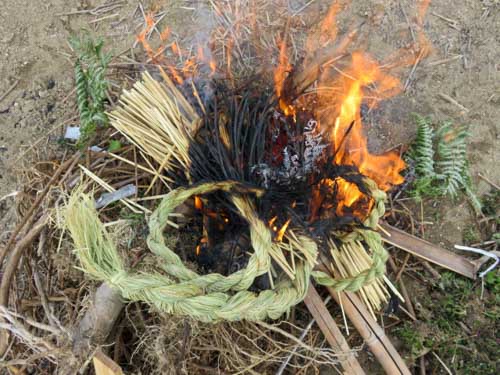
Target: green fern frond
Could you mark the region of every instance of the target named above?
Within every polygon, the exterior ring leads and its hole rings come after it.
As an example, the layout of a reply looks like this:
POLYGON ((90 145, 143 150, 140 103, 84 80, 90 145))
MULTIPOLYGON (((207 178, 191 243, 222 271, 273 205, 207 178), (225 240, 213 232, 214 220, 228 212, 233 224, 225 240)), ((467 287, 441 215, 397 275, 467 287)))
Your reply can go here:
POLYGON ((467 139, 469 135, 465 127, 454 127, 451 122, 445 122, 434 131, 429 119, 416 116, 418 126, 416 139, 409 153, 415 167, 416 178, 413 184, 412 194, 419 199, 425 196, 435 197, 448 195, 454 198, 461 192, 465 192, 477 212, 481 211, 481 203, 474 193, 472 187, 467 158, 467 139))
POLYGON ((85 147, 99 126, 106 125, 108 120, 104 110, 107 97, 108 82, 105 77, 108 64, 112 55, 104 53, 103 48, 104 43, 102 39, 94 40, 87 32, 79 38, 73 36, 69 41, 77 56, 75 64, 76 97, 80 116, 80 125, 81 135, 78 145, 81 147, 85 147))
POLYGON ((445 122, 438 130, 436 134, 437 154, 436 170, 438 171, 438 178, 443 182, 442 187, 444 194, 448 194, 453 197, 457 196, 459 191, 463 189, 467 184, 468 169, 467 164, 467 143, 468 133, 464 127, 455 129, 450 122, 445 122))
POLYGON ((434 132, 429 119, 420 116, 416 116, 417 126, 418 124, 416 139, 412 151, 412 157, 415 162, 415 170, 418 176, 430 176, 434 175, 434 149, 433 144, 434 132))

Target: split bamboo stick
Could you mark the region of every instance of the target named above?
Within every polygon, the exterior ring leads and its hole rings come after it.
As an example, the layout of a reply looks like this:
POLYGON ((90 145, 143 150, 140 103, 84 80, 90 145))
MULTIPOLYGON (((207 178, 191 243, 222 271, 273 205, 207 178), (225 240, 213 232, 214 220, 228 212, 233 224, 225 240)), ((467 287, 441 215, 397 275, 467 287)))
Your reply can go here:
POLYGON ((305 303, 324 335, 330 345, 338 354, 339 360, 346 374, 357 374, 361 375, 365 373, 361 367, 355 356, 341 332, 339 328, 329 312, 321 298, 312 284, 311 283, 304 301, 305 303))
POLYGON ((385 230, 381 232, 382 237, 385 242, 397 247, 418 257, 465 276, 474 280, 477 278, 478 264, 459 255, 428 242, 389 225, 386 223, 382 223, 382 228, 385 230))
MULTIPOLYGON (((342 308, 348 318, 353 324, 381 365, 388 374, 397 374, 410 375, 411 373, 403 360, 383 330, 373 318, 361 300, 357 297, 355 293, 347 292, 338 292, 331 288, 327 287, 330 294, 342 308)), ((318 269, 326 273, 330 272, 324 262, 318 265, 318 269)))

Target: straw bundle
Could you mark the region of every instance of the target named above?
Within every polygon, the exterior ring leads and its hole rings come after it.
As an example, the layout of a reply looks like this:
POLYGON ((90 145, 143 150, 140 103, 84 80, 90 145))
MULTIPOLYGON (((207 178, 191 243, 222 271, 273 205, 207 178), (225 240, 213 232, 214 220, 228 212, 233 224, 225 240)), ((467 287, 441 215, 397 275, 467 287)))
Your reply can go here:
POLYGON ((163 168, 167 169, 175 167, 175 161, 186 170, 189 169, 190 163, 188 152, 189 142, 199 127, 200 119, 192 107, 165 74, 163 84, 155 80, 146 71, 142 80, 135 83, 133 89, 124 91, 120 100, 120 106, 109 114, 111 125, 119 131, 132 143, 155 160, 163 168))

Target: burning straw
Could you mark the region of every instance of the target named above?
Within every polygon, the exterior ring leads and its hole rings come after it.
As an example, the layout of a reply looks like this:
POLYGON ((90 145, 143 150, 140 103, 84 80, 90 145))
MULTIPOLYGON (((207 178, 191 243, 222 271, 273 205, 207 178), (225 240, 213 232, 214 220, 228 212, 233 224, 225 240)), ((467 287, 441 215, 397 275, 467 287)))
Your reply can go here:
MULTIPOLYGON (((244 182, 228 181, 200 183, 189 188, 177 188, 168 194, 150 218, 148 244, 151 251, 161 259, 161 270, 167 274, 128 271, 97 216, 91 198, 79 192, 72 195, 65 215, 68 227, 74 239, 83 270, 94 278, 101 280, 120 290, 127 299, 147 302, 166 312, 191 316, 204 321, 220 320, 260 320, 266 317, 277 318, 304 298, 312 274, 320 284, 330 285, 337 290, 360 291, 364 300, 378 309, 387 294, 380 277, 384 274, 387 254, 383 248, 378 234, 373 230, 384 211, 383 201, 385 196, 371 180, 365 178, 360 186, 373 200, 371 212, 361 226, 348 232, 331 232, 328 244, 333 260, 331 266, 343 278, 334 280, 320 272, 311 273, 317 257, 317 246, 314 240, 308 236, 294 232, 305 233, 303 229, 283 226, 277 238, 272 239, 272 231, 259 217, 252 201, 265 199, 265 189, 248 186, 244 182), (245 268, 228 276, 217 274, 200 275, 185 266, 179 256, 165 245, 163 234, 169 216, 177 206, 194 196, 210 194, 221 190, 229 195, 229 202, 249 224, 251 243, 253 251, 245 268), (271 258, 287 276, 280 277, 276 287, 256 294, 247 291, 258 276, 269 273, 272 285, 271 258), (360 241, 367 244, 371 256, 360 241), (340 241, 339 247, 334 243, 340 241)), ((181 134, 186 142, 178 147, 176 142, 170 139, 164 143, 177 162, 176 167, 197 166, 202 161, 186 158, 194 151, 186 152, 187 145, 193 149, 193 144, 183 127, 162 119, 168 118, 168 114, 154 110, 159 102, 152 99, 156 94, 166 98, 161 85, 153 81, 148 74, 143 78, 148 85, 136 84, 141 93, 137 98, 143 107, 131 106, 130 95, 126 96, 127 109, 113 119, 113 124, 122 130, 137 135, 139 126, 148 127, 149 121, 131 121, 123 128, 125 112, 133 112, 136 119, 144 119, 147 113, 154 113, 155 119, 151 126, 162 123, 166 140, 171 133, 181 134), (143 103, 141 98, 151 98, 148 103, 143 103)), ((223 145, 222 153, 236 147, 234 143, 235 134, 229 122, 216 128, 220 135, 223 145)), ((143 141, 140 137, 128 135, 141 145, 152 158, 158 149, 149 150, 148 146, 153 140, 143 141)), ((254 150, 244 145, 241 151, 243 155, 254 150)), ((211 142, 208 138, 196 147, 206 147, 211 142)), ((196 174, 192 174, 191 179, 197 180, 196 174)), ((216 173, 213 178, 220 178, 216 173)))
MULTIPOLYGON (((208 83, 189 74, 183 77, 183 70, 169 69, 177 85, 158 67, 164 82, 157 82, 147 72, 131 91, 124 91, 118 109, 111 113, 111 125, 160 165, 157 175, 167 179, 170 192, 154 212, 149 222, 148 247, 161 261, 162 273, 149 274, 124 270, 123 261, 110 262, 106 268, 106 258, 98 257, 100 243, 80 243, 79 255, 84 270, 116 287, 129 299, 148 302, 167 312, 191 316, 204 321, 275 318, 303 299, 311 278, 338 291, 357 291, 373 313, 396 290, 384 276, 387 253, 377 232, 378 220, 384 213, 385 191, 403 181, 400 171, 406 166, 396 151, 375 155, 369 152, 362 126, 361 104, 373 108, 379 100, 401 91, 400 81, 388 74, 387 66, 394 66, 394 61, 381 65, 367 54, 347 50, 359 33, 361 26, 354 28, 336 43, 330 43, 337 35, 335 17, 340 8, 334 6, 321 26, 320 44, 326 46, 323 51, 309 51, 302 66, 292 67, 287 55, 287 31, 281 40, 279 62, 274 78, 275 94, 250 88, 239 91, 214 75, 218 68, 211 62, 211 74, 208 83), (215 252, 216 247, 223 248, 228 241, 250 243, 242 252, 245 262, 240 270, 224 276, 219 273, 200 274, 186 266, 178 254, 166 246, 163 234, 168 217, 177 206, 188 204, 195 196, 198 203, 188 215, 203 217, 203 237, 196 248, 196 254, 215 252), (335 278, 313 269, 319 252, 335 278), (267 273, 270 287, 256 287, 255 279, 267 273), (202 99, 197 88, 200 84, 210 88, 211 97, 202 99), (303 93, 316 79, 318 84, 313 91, 303 93), (259 293, 249 292, 250 288, 258 289, 259 293)), ((69 229, 74 236, 85 238, 79 231, 87 229, 104 234, 88 198, 80 194, 71 199, 68 213, 76 220, 69 229), (92 218, 92 226, 77 222, 84 217, 92 218)), ((103 245, 109 259, 117 260, 115 248, 105 241, 103 245)), ((410 63, 411 59, 402 54, 400 59, 410 63)))

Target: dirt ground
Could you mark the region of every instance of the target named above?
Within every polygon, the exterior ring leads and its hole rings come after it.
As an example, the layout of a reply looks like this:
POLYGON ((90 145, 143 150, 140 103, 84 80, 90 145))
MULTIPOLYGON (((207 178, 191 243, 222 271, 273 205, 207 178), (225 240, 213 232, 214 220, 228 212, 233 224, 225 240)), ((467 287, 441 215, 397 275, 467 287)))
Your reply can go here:
MULTIPOLYGON (((0 224, 7 224, 0 240, 4 240, 12 217, 13 197, 6 197, 20 188, 16 180, 16 171, 21 165, 19 158, 32 149, 43 155, 46 148, 56 145, 66 125, 76 125, 73 68, 73 61, 67 41, 70 36, 88 28, 103 37, 115 55, 127 52, 133 46, 135 36, 144 23, 136 0, 111 1, 99 0, 4 0, 0 8, 0 217, 0 224), (111 10, 98 6, 110 4, 111 10)), ((438 121, 448 120, 468 126, 471 135, 469 149, 471 172, 478 195, 481 196, 492 190, 491 184, 479 177, 480 173, 498 186, 500 182, 499 156, 500 116, 500 4, 498 0, 470 0, 457 2, 452 0, 437 0, 432 2, 425 20, 425 31, 433 46, 433 51, 427 59, 418 64, 411 74, 411 66, 404 71, 401 78, 404 84, 410 75, 408 88, 403 94, 378 110, 387 112, 368 124, 372 148, 382 150, 403 143, 407 143, 415 133, 416 126, 411 117, 412 112, 428 116, 438 121)), ((354 0, 341 19, 341 28, 351 20, 368 19, 375 26, 366 45, 375 57, 382 59, 396 49, 410 44, 412 40, 409 20, 415 13, 415 2, 407 0, 395 1, 382 0, 360 1, 354 0)), ((426 211, 426 238, 448 247, 463 242, 464 232, 474 221, 467 201, 452 202, 446 200, 426 211)), ((163 23, 175 27, 186 36, 195 31, 196 22, 186 22, 201 4, 206 7, 207 1, 166 1, 143 1, 144 9, 156 8, 168 11, 163 23)), ((293 14, 300 9, 313 15, 326 9, 330 1, 293 0, 288 2, 289 13, 293 14)), ((135 53, 141 52, 137 46, 135 53)))

